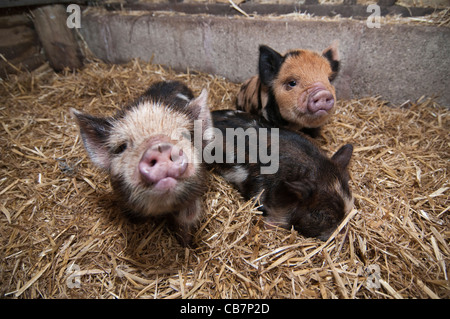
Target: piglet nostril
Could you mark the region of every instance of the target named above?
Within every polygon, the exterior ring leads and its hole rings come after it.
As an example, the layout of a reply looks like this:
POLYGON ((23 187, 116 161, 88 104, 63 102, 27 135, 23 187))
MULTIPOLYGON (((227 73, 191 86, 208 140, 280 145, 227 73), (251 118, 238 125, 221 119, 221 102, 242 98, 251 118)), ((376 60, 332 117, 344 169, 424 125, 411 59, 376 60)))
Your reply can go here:
POLYGON ((182 150, 183 149, 177 149, 179 148, 175 147, 171 150, 170 159, 173 162, 181 161, 184 155, 182 154, 184 154, 182 150))

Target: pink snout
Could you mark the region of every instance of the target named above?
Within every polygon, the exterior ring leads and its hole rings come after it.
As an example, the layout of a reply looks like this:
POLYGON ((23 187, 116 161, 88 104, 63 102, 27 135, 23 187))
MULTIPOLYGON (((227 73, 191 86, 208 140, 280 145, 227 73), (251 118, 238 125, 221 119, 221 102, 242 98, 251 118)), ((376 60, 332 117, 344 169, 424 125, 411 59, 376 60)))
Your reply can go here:
POLYGON ((327 113, 334 107, 335 101, 333 94, 329 91, 324 88, 319 87, 314 89, 309 96, 308 103, 308 110, 314 114, 318 112, 323 113, 327 113))
POLYGON ((153 186, 155 189, 166 190, 173 188, 177 183, 177 179, 186 171, 188 164, 187 158, 182 150, 176 146, 169 143, 160 143, 147 149, 144 153, 138 165, 139 172, 143 181, 153 186))

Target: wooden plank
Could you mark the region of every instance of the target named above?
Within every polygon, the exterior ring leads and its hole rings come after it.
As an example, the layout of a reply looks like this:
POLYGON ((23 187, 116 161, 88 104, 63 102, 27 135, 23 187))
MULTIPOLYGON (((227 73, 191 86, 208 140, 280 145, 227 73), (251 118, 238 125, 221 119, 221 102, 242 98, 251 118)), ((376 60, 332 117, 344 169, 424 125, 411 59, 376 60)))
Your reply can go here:
POLYGON ((61 3, 72 4, 70 3, 79 4, 85 4, 89 1, 87 0, 4 0, 0 1, 0 8, 10 8, 15 7, 32 6, 39 5, 56 4, 61 3))
POLYGON ((3 54, 6 59, 12 59, 17 57, 21 55, 31 47, 34 46, 38 46, 38 39, 35 30, 30 27, 24 25, 22 26, 17 26, 9 28, 0 28, 0 53, 3 54))
POLYGON ((26 25, 27 26, 33 27, 33 24, 30 18, 25 14, 9 14, 4 16, 0 16, 0 28, 7 28, 26 25))
POLYGON ((65 6, 59 4, 40 7, 32 10, 34 25, 41 43, 44 49, 47 58, 51 66, 57 71, 61 71, 66 67, 72 70, 80 68, 82 65, 82 55, 72 29, 68 28, 66 24, 67 15, 65 6))

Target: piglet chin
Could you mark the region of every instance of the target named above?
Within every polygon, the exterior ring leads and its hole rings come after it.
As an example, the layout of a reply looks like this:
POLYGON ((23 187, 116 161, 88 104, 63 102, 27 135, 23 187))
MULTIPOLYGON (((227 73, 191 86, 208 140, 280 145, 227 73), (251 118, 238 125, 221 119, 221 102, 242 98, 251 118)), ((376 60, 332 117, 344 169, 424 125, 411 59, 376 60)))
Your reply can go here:
POLYGON ((170 177, 166 177, 157 182, 153 185, 153 189, 157 191, 163 192, 167 192, 171 190, 176 187, 177 183, 177 180, 174 178, 170 177))

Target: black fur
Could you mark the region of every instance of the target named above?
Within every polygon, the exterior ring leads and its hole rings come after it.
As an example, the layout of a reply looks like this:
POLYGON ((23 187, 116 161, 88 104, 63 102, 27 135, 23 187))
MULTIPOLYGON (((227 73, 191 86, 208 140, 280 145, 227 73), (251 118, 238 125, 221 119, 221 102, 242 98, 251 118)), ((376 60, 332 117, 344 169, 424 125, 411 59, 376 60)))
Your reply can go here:
MULTIPOLYGON (((277 127, 282 127, 286 126, 290 123, 284 119, 281 114, 279 108, 278 104, 276 101, 272 88, 269 88, 268 93, 268 99, 266 107, 267 119, 272 124, 277 127)), ((258 99, 260 100, 261 98, 259 95, 258 99)))
POLYGON ((289 123, 283 119, 280 113, 278 105, 275 99, 274 93, 272 87, 272 82, 278 74, 281 66, 285 58, 280 54, 276 51, 269 47, 262 44, 259 49, 260 50, 259 63, 259 75, 261 82, 259 89, 258 96, 258 108, 262 110, 261 93, 261 85, 265 85, 269 88, 268 95, 268 99, 266 107, 267 116, 267 120, 272 123, 276 126, 285 126, 289 123))
POLYGON ((327 51, 323 53, 323 55, 329 62, 333 73, 332 74, 329 78, 329 81, 332 82, 336 77, 339 71, 340 66, 340 62, 338 60, 334 60, 332 55, 332 51, 331 50, 327 50, 327 51))
POLYGON ((260 53, 259 62, 259 74, 261 82, 265 85, 269 87, 271 86, 271 81, 275 78, 278 73, 282 63, 284 59, 283 56, 271 48, 262 44, 259 48, 260 53))
POLYGON ((165 81, 163 82, 158 82, 152 85, 143 95, 140 100, 150 99, 164 104, 169 105, 181 106, 181 109, 186 104, 186 100, 182 99, 176 95, 181 94, 185 96, 191 101, 194 97, 192 91, 188 87, 182 83, 177 81, 165 81))
MULTIPOLYGON (((352 145, 344 145, 330 160, 312 141, 298 133, 285 129, 279 128, 279 168, 277 173, 261 175, 261 163, 250 163, 246 155, 246 163, 237 163, 236 157, 234 163, 210 164, 215 171, 225 177, 230 170, 238 166, 248 174, 245 181, 234 184, 247 200, 256 197, 262 193, 260 197, 261 210, 270 218, 274 217, 284 222, 281 226, 288 228, 292 226, 302 234, 306 236, 315 237, 325 240, 337 226, 345 215, 345 201, 352 198, 348 183, 347 167, 352 151, 352 145), (338 184, 341 191, 335 189, 338 184)), ((212 116, 215 127, 221 130, 224 137, 227 128, 255 128, 258 134, 260 128, 274 128, 273 125, 255 115, 238 111, 213 111, 212 116)), ((274 142, 269 132, 268 150, 267 154, 271 154, 274 142)), ((246 145, 246 152, 251 147, 246 145)), ((225 137, 223 141, 226 150, 225 137)))
POLYGON ((191 109, 187 107, 189 102, 184 99, 179 97, 178 94, 184 95, 190 102, 194 97, 193 92, 184 84, 178 81, 164 81, 162 82, 158 82, 150 86, 145 92, 145 93, 133 102, 117 113, 116 117, 119 118, 123 116, 127 110, 136 107, 140 104, 148 101, 149 102, 159 103, 172 108, 179 112, 186 114, 192 118, 196 119, 191 109))

